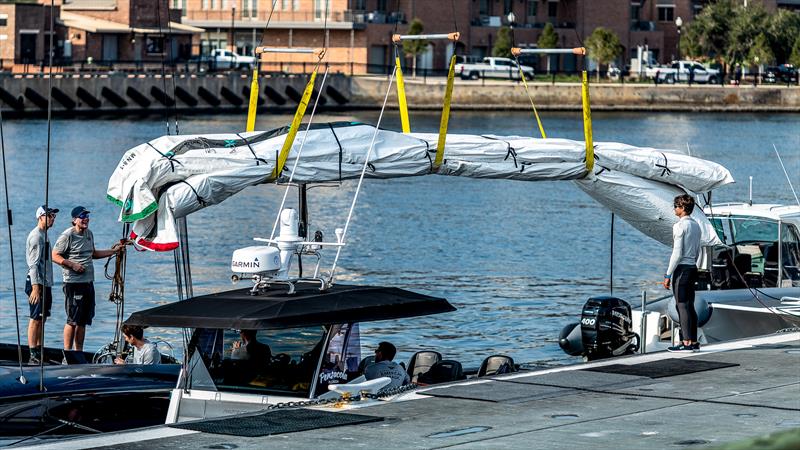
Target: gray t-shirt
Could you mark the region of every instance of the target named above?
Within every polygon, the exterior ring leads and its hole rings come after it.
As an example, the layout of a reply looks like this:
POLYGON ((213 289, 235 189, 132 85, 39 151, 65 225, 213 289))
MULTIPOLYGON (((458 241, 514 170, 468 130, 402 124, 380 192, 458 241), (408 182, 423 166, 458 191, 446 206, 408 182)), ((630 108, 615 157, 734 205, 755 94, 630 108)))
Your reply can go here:
POLYGON ((45 231, 40 229, 37 225, 28 235, 26 245, 26 258, 28 269, 27 273, 30 278, 32 284, 39 284, 45 286, 53 286, 53 276, 52 263, 50 260, 50 249, 45 240, 45 231))
POLYGON ((410 377, 400 365, 392 361, 379 361, 381 362, 371 364, 366 367, 364 371, 364 375, 368 381, 381 377, 388 377, 392 380, 391 383, 384 387, 383 389, 395 388, 410 383, 410 377))
POLYGON ((157 348, 157 346, 146 339, 144 339, 144 344, 141 349, 135 348, 134 346, 133 357, 133 364, 159 364, 161 361, 161 356, 157 348))
POLYGON ((95 248, 93 234, 88 228, 82 234, 76 233, 72 226, 63 232, 59 237, 55 245, 54 250, 63 257, 72 261, 83 265, 85 270, 82 274, 62 266, 63 281, 66 283, 85 283, 94 281, 94 273, 92 256, 95 248))

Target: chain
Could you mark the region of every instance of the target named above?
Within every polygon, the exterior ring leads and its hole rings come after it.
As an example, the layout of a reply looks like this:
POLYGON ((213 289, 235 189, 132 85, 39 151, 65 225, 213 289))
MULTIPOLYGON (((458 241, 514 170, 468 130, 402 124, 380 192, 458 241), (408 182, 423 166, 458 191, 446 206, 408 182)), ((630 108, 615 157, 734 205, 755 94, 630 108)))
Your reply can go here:
POLYGON ((413 390, 420 386, 414 383, 394 388, 382 390, 375 394, 363 392, 360 395, 352 396, 348 393, 344 393, 342 397, 329 399, 320 399, 304 401, 298 401, 284 402, 268 405, 266 409, 269 410, 288 409, 315 406, 333 405, 335 407, 341 407, 347 404, 354 403, 368 399, 378 400, 396 395, 413 390))

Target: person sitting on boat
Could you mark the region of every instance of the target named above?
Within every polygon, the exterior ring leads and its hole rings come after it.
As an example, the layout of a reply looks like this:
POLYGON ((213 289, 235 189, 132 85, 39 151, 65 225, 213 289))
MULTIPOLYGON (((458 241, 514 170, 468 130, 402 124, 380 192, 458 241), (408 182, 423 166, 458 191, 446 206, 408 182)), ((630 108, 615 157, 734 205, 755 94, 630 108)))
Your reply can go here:
POLYGON ((392 361, 396 354, 396 348, 392 343, 385 342, 380 342, 375 352, 375 362, 367 366, 364 371, 364 375, 368 381, 381 377, 388 377, 392 380, 390 384, 384 387, 384 389, 395 388, 410 383, 410 378, 404 367, 392 361))
POLYGON ((256 330, 248 329, 242 329, 239 333, 242 340, 234 342, 231 354, 231 359, 238 360, 246 360, 250 361, 251 365, 255 367, 262 367, 268 364, 271 360, 271 348, 266 344, 262 343, 257 340, 257 334, 256 330))
MULTIPOLYGON (((123 324, 121 330, 126 343, 133 347, 133 353, 132 364, 140 364, 144 365, 153 364, 159 364, 161 361, 161 355, 156 345, 143 337, 143 328, 139 326, 133 325, 123 324)), ((118 356, 115 360, 115 364, 126 364, 126 359, 118 356)))
POLYGON ((695 285, 698 275, 698 270, 696 264, 701 248, 701 232, 699 224, 690 217, 695 205, 694 199, 685 193, 674 198, 674 214, 680 218, 673 226, 673 249, 666 274, 663 283, 665 289, 672 289, 680 322, 680 332, 682 343, 667 349, 672 352, 689 352, 699 350, 697 339, 698 317, 694 306, 695 298, 695 285))

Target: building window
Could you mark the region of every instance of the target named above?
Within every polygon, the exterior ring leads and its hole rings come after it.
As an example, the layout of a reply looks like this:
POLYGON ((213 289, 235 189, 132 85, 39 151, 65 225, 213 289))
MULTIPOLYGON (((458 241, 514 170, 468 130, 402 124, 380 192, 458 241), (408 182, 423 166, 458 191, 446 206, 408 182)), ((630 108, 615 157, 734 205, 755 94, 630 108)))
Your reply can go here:
POLYGON ((504 0, 504 3, 503 14, 506 15, 512 11, 512 0, 504 0))
POLYGON ((557 18, 558 2, 556 1, 549 1, 548 4, 548 17, 551 18, 557 18))
POLYGON ((362 10, 366 10, 366 0, 354 0, 353 3, 353 9, 361 11, 362 10))
POLYGON ((479 3, 479 14, 484 16, 490 14, 490 9, 489 0, 480 0, 479 3))
POLYGON ((209 0, 202 0, 201 5, 201 9, 203 10, 207 10, 209 7, 209 0))
POLYGON ((641 7, 641 3, 637 2, 631 2, 630 9, 630 15, 631 21, 635 21, 633 22, 639 21, 640 17, 641 7))
POLYGON ((147 54, 164 54, 164 37, 157 35, 148 35, 145 39, 145 48, 147 54))
POLYGON ((300 0, 292 0, 292 10, 295 11, 299 11, 300 9, 300 0))
POLYGON ((663 22, 670 22, 674 21, 674 6, 658 6, 658 21, 663 22))
POLYGON ((314 0, 314 19, 317 20, 322 20, 324 16, 325 6, 325 0, 314 0))
POLYGON ((377 0, 377 11, 382 12, 386 12, 387 10, 387 0, 377 0))
POLYGON ((7 26, 8 15, 6 14, 0 14, 0 26, 7 26))
POLYGON ((210 0, 210 10, 211 8, 213 10, 217 8, 217 1, 215 0, 210 0))
POLYGON ((535 18, 537 15, 537 7, 538 1, 536 0, 529 0, 527 6, 527 16, 531 18, 535 18))

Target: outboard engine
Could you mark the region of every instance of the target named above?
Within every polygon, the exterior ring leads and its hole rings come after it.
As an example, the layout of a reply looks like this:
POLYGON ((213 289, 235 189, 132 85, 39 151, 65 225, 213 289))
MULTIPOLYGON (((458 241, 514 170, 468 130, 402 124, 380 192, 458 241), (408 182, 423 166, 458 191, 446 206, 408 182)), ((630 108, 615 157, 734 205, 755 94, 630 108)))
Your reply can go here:
POLYGON ((564 351, 573 356, 582 355, 588 360, 593 360, 634 353, 639 349, 639 336, 632 332, 632 317, 630 304, 616 297, 604 296, 597 296, 587 300, 583 307, 580 323, 569 325, 562 330, 559 340, 559 344, 564 351))

